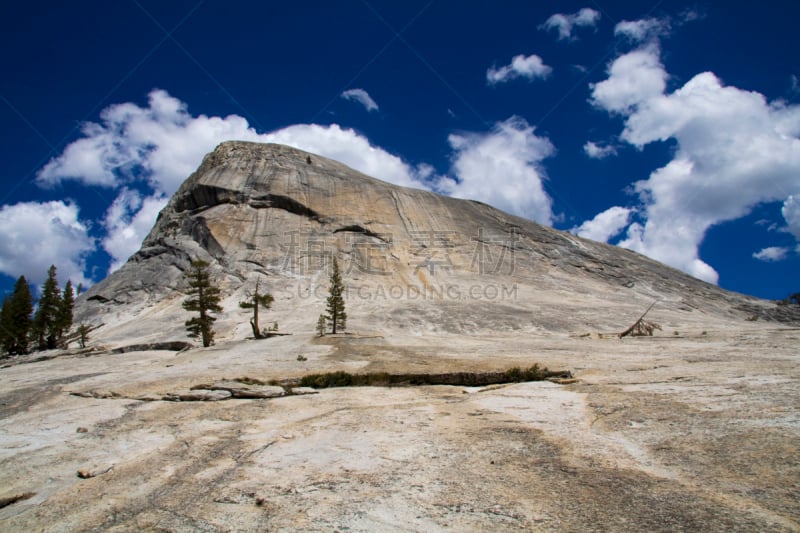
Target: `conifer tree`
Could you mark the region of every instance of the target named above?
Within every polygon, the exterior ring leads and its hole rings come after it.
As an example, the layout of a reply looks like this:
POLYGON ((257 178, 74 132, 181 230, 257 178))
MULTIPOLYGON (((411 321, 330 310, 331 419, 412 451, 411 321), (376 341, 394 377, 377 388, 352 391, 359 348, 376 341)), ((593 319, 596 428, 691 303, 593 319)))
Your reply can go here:
POLYGON ((89 333, 91 329, 88 325, 82 323, 77 329, 79 336, 78 342, 80 348, 85 348, 87 343, 89 339, 89 333))
POLYGON ((56 277, 56 266, 52 264, 48 271, 48 276, 44 284, 41 295, 33 322, 34 333, 40 350, 55 348, 59 337, 59 317, 61 310, 61 296, 56 277))
POLYGON ((68 280, 63 292, 61 299, 58 318, 58 337, 60 338, 69 331, 72 326, 75 297, 71 280, 68 280))
POLYGON ((320 314, 318 319, 316 328, 318 336, 321 337, 325 335, 326 323, 326 319, 324 314, 320 314))
POLYGON ((219 288, 212 285, 208 268, 210 263, 200 260, 196 260, 191 262, 191 267, 187 274, 189 288, 188 292, 189 298, 183 302, 183 308, 188 311, 198 312, 199 316, 191 318, 185 322, 190 337, 201 337, 204 347, 210 346, 213 342, 214 337, 213 324, 217 318, 209 314, 210 311, 221 312, 219 288))
POLYGON ((325 318, 330 325, 332 333, 336 334, 338 330, 344 330, 346 327, 346 319, 345 304, 343 296, 344 287, 336 258, 333 258, 332 272, 330 278, 330 284, 329 295, 327 299, 326 312, 325 318))
POLYGON ((250 324, 255 338, 260 339, 264 337, 259 327, 259 307, 263 307, 265 310, 269 310, 274 300, 271 294, 267 293, 263 294, 259 294, 259 283, 257 280, 255 292, 247 301, 238 302, 240 307, 246 309, 253 309, 253 316, 250 320, 250 324))
POLYGON ((33 299, 28 282, 24 276, 20 276, 15 285, 13 293, 4 300, 2 312, 2 347, 5 352, 11 354, 23 354, 28 352, 29 336, 31 325, 31 318, 33 311, 33 299))

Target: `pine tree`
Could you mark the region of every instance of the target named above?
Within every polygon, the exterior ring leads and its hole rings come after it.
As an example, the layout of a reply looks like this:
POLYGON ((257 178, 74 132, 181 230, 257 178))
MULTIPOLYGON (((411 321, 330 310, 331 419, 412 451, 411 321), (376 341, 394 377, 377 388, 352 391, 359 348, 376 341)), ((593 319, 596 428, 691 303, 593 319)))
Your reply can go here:
POLYGON ((59 317, 61 309, 61 295, 58 289, 58 285, 56 277, 56 266, 52 264, 48 272, 48 277, 44 284, 36 313, 33 322, 34 332, 40 350, 55 348, 59 337, 59 317))
POLYGON ((68 280, 63 292, 60 304, 58 319, 58 337, 60 338, 69 331, 72 326, 74 306, 75 300, 73 288, 71 280, 68 280))
POLYGON ((259 283, 257 280, 255 291, 255 293, 246 301, 239 302, 239 306, 244 309, 253 309, 253 318, 250 319, 250 324, 255 338, 260 339, 264 337, 259 327, 259 307, 262 307, 266 310, 270 309, 274 299, 270 293, 262 294, 259 293, 259 283))
POLYGON ((318 336, 321 337, 325 335, 326 323, 326 318, 324 314, 320 314, 318 320, 316 329, 317 331, 318 336))
POLYGON ((6 333, 3 340, 3 349, 10 354, 23 354, 28 352, 29 338, 31 327, 31 318, 33 311, 33 299, 28 282, 24 276, 20 276, 15 285, 13 293, 3 303, 3 328, 6 333))
POLYGON ((3 301, 2 307, 0 310, 0 348, 3 354, 11 354, 11 344, 13 337, 13 327, 11 323, 11 295, 7 295, 3 301))
POLYGON ((91 329, 90 327, 83 323, 76 329, 79 335, 78 341, 80 348, 85 348, 87 343, 89 339, 89 333, 91 329))
POLYGON ((331 326, 332 333, 336 334, 338 330, 342 330, 346 329, 346 319, 345 304, 343 296, 344 287, 336 258, 333 258, 332 272, 330 278, 330 284, 329 295, 327 299, 326 312, 325 318, 331 326))
POLYGON ((208 311, 221 312, 220 299, 220 290, 211 284, 210 275, 208 269, 210 263, 200 260, 196 260, 191 262, 191 267, 187 275, 189 286, 189 299, 185 300, 182 305, 185 310, 199 313, 199 316, 191 318, 185 322, 189 336, 195 338, 201 336, 204 348, 213 344, 214 332, 212 327, 216 318, 210 315, 208 311))

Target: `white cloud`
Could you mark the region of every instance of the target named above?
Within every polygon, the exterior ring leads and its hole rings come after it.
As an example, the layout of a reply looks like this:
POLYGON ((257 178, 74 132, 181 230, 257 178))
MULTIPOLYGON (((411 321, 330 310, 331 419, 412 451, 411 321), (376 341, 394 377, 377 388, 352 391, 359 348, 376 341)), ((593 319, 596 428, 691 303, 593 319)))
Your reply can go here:
POLYGON ((64 180, 75 180, 87 185, 114 187, 140 181, 147 181, 152 188, 159 192, 170 194, 195 170, 204 155, 215 147, 220 141, 229 139, 256 140, 258 136, 244 118, 234 115, 225 118, 204 116, 192 117, 188 112, 184 103, 161 90, 154 90, 149 95, 148 106, 143 108, 131 103, 114 104, 101 112, 101 123, 86 123, 82 129, 83 137, 68 145, 62 154, 48 162, 37 174, 37 181, 40 185, 53 186, 64 180))
POLYGON ((555 153, 555 149, 547 138, 537 136, 533 128, 523 118, 511 117, 505 121, 497 123, 491 131, 486 133, 450 134, 449 142, 454 151, 452 168, 458 180, 441 180, 438 187, 441 191, 454 197, 477 199, 511 213, 523 216, 544 224, 551 225, 553 218, 550 199, 543 187, 544 173, 539 162, 555 153))
POLYGON ((629 225, 632 209, 616 206, 614 206, 598 214, 591 220, 585 221, 578 227, 572 229, 571 232, 581 237, 590 239, 601 242, 607 242, 618 234, 629 225))
POLYGON ((756 259, 767 262, 777 262, 785 259, 789 253, 790 249, 786 247, 781 247, 774 246, 770 247, 767 247, 751 255, 756 259))
POLYGON ((613 145, 601 144, 591 141, 587 141, 584 145, 583 149, 587 156, 594 159, 602 159, 617 154, 617 150, 613 145))
POLYGON ((124 188, 106 212, 103 224, 107 231, 107 235, 102 240, 103 249, 112 257, 112 262, 108 272, 116 270, 126 262, 129 257, 139 250, 143 239, 151 229, 160 210, 166 205, 168 198, 162 195, 156 195, 143 198, 139 191, 124 188))
POLYGON ((47 271, 51 265, 56 265, 59 282, 63 285, 69 278, 76 286, 79 282, 87 286, 91 283, 84 277, 86 255, 95 249, 95 243, 88 233, 88 226, 79 219, 79 208, 74 204, 57 201, 43 203, 31 202, 0 206, 0 233, 3 237, 0 241, 0 271, 12 277, 24 275, 29 282, 40 285, 46 277, 47 271))
POLYGON ((499 83, 508 81, 515 78, 522 77, 532 80, 537 78, 544 79, 548 77, 552 72, 552 68, 544 64, 541 58, 537 55, 533 54, 527 57, 521 54, 512 58, 511 63, 499 68, 492 67, 488 69, 486 75, 488 83, 492 85, 499 83))
POLYGON ((668 19, 647 18, 633 21, 622 21, 615 26, 614 33, 619 36, 623 36, 634 42, 642 42, 657 38, 667 34, 670 29, 670 23, 668 19))
POLYGON ((659 48, 655 45, 649 45, 618 57, 608 68, 608 79, 591 85, 593 105, 608 111, 622 113, 630 112, 635 106, 651 98, 662 95, 666 87, 667 74, 659 58, 659 48))
POLYGON ((399 157, 371 144, 367 138, 350 129, 345 129, 335 124, 324 126, 313 124, 297 124, 261 136, 257 141, 285 144, 339 161, 370 176, 395 184, 409 187, 426 188, 426 185, 418 180, 415 170, 399 157))
POLYGON ((583 8, 573 14, 555 14, 548 18, 539 28, 549 30, 554 29, 558 31, 558 40, 573 39, 573 29, 577 27, 595 27, 601 16, 599 12, 590 8, 583 8))
POLYGON ((364 89, 356 88, 354 89, 346 90, 339 96, 342 98, 360 103, 368 112, 375 111, 379 109, 378 105, 364 89))
POLYGON ((761 94, 723 85, 715 75, 708 72, 699 74, 671 94, 664 93, 667 74, 660 62, 657 45, 651 43, 615 60, 610 67, 608 79, 593 86, 593 103, 598 107, 627 116, 621 139, 640 148, 656 141, 677 141, 673 158, 667 165, 652 172, 649 178, 635 183, 634 188, 643 203, 642 215, 644 224, 636 223, 630 226, 625 240, 620 244, 678 268, 707 281, 716 283, 719 277, 714 269, 700 259, 698 250, 709 227, 746 215, 756 204, 786 198, 788 193, 800 190, 800 107, 768 102, 761 94))
POLYGON ((796 195, 790 195, 784 202, 782 209, 782 214, 787 224, 787 230, 800 242, 800 194, 796 195))

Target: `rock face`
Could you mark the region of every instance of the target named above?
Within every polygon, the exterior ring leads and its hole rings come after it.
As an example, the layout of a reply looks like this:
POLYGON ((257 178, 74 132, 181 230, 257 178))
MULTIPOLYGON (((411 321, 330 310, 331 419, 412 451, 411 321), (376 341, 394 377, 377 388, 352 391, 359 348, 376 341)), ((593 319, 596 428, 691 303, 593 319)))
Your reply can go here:
POLYGON ((141 250, 126 265, 78 299, 76 322, 94 325, 86 350, 51 351, 2 361, 0 375, 0 531, 432 531, 800 531, 800 500, 800 330, 775 321, 792 319, 791 309, 718 289, 631 252, 587 241, 500 212, 482 204, 388 185, 317 156, 281 146, 231 142, 211 153, 165 208, 141 250), (208 260, 226 301, 215 325, 217 345, 186 348, 183 274, 192 258, 208 260), (319 338, 313 333, 328 290, 327 266, 332 256, 338 258, 347 289, 348 332, 319 338), (534 365, 571 372, 575 379, 502 385, 444 380, 443 376, 515 374, 534 365), (246 311, 238 307, 257 282, 276 299, 261 317, 264 328, 279 323, 279 334, 253 341, 246 311), (311 390, 299 387, 309 375, 330 373, 386 375, 386 385, 311 390), (655 300, 647 320, 663 326, 651 337, 606 337, 597 333, 622 332, 655 300), (387 378, 402 375, 405 381, 437 384, 405 387, 387 378))
POLYGON ((273 316, 297 329, 313 331, 327 288, 327 269, 332 257, 337 257, 344 273, 350 320, 370 329, 405 328, 420 331, 458 332, 502 329, 542 331, 621 330, 655 299, 662 314, 699 314, 716 319, 741 320, 747 317, 788 321, 796 318, 787 308, 727 292, 630 251, 579 238, 497 210, 479 202, 455 199, 427 192, 390 185, 357 172, 337 162, 285 146, 226 141, 209 154, 168 203, 140 250, 119 270, 91 289, 79 303, 79 320, 110 324, 95 333, 96 338, 156 341, 182 337, 184 272, 194 257, 208 261, 227 298, 217 326, 218 339, 244 338, 248 332, 246 315, 236 305, 257 282, 277 297, 273 316))

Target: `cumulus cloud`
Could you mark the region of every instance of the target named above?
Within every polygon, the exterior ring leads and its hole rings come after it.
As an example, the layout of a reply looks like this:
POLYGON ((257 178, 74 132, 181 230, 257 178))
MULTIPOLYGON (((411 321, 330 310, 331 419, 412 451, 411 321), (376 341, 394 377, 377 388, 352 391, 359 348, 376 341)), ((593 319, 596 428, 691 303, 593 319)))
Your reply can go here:
POLYGON ((601 16, 599 12, 590 8, 583 8, 573 14, 555 14, 548 18, 539 28, 548 31, 554 28, 558 33, 558 39, 561 40, 573 39, 573 30, 577 27, 595 27, 601 16))
POLYGON ((145 197, 135 190, 124 188, 107 210, 103 223, 107 233, 102 240, 103 249, 111 256, 112 260, 109 271, 114 271, 123 265, 131 255, 138 251, 143 239, 151 229, 160 210, 166 205, 168 198, 161 194, 145 197))
POLYGON ((504 121, 497 123, 491 131, 484 133, 451 134, 448 140, 454 151, 452 167, 457 179, 443 180, 437 185, 440 191, 455 197, 478 199, 508 212, 527 217, 543 224, 551 225, 553 220, 550 197, 546 193, 543 186, 544 172, 540 164, 542 160, 554 154, 555 150, 549 139, 536 135, 533 127, 520 117, 512 117, 504 121))
POLYGON ((313 124, 301 124, 290 126, 258 137, 259 142, 268 142, 284 144, 321 155, 341 162, 361 172, 388 182, 407 187, 427 188, 427 185, 419 180, 415 169, 399 157, 371 144, 367 138, 348 128, 343 128, 335 124, 324 126, 313 124))
POLYGON ((618 234, 629 225, 632 209, 616 206, 614 206, 598 214, 591 220, 586 221, 579 226, 571 230, 571 232, 581 237, 601 242, 607 242, 618 234))
POLYGON ((583 148, 586 155, 593 159, 602 159, 617 154, 617 149, 612 145, 596 143, 592 141, 589 141, 585 143, 583 148))
POLYGON ((608 70, 608 78, 600 82, 591 85, 592 93, 591 101, 594 106, 611 112, 624 113, 632 111, 635 106, 652 98, 662 95, 665 89, 668 76, 660 60, 659 48, 654 43, 623 55, 612 62, 608 70))
MULTIPOLYGON (((620 139, 640 148, 652 142, 668 141, 677 143, 672 160, 650 174, 649 178, 635 183, 634 188, 642 203, 642 220, 630 225, 622 245, 683 270, 701 279, 714 283, 718 281, 718 272, 700 259, 698 250, 710 226, 744 216, 758 203, 785 199, 788 193, 800 190, 800 107, 778 102, 770 104, 762 94, 724 85, 712 72, 698 74, 672 93, 665 93, 665 82, 668 76, 659 58, 657 45, 652 42, 616 59, 609 68, 608 78, 592 86, 592 101, 597 107, 625 116, 625 126, 620 139)), ((794 217, 791 204, 787 222, 794 217)))
POLYGON ((487 82, 491 85, 504 82, 521 77, 533 80, 538 78, 543 79, 547 78, 552 72, 552 68, 544 64, 542 59, 537 55, 533 54, 527 57, 521 54, 512 58, 511 63, 500 68, 492 67, 488 69, 486 74, 487 82))
POLYGON ((54 264, 58 266, 58 279, 63 285, 69 278, 76 286, 79 282, 87 286, 90 282, 84 277, 86 257, 95 247, 94 241, 89 235, 89 229, 86 223, 80 220, 78 207, 74 204, 60 201, 53 201, 44 203, 30 202, 0 206, 0 233, 3 237, 0 241, 0 271, 12 277, 24 275, 29 282, 39 285, 43 282, 50 266, 54 264))
POLYGON ((756 259, 767 262, 777 262, 785 259, 789 253, 790 249, 786 247, 781 247, 773 246, 764 248, 761 250, 752 254, 752 256, 756 259))
POLYGON ((234 115, 223 118, 204 116, 193 117, 187 112, 186 104, 161 90, 154 90, 149 95, 147 107, 126 103, 112 105, 100 112, 101 123, 87 123, 82 128, 83 137, 68 145, 62 154, 48 162, 37 174, 37 182, 44 186, 53 186, 64 180, 74 180, 84 184, 115 187, 145 180, 154 190, 168 194, 174 192, 183 180, 197 167, 203 156, 221 141, 230 139, 255 140, 259 137, 244 118, 234 115))
POLYGON ((379 109, 378 105, 364 89, 356 88, 347 90, 341 93, 340 97, 346 100, 354 101, 360 103, 368 112, 375 111, 379 109))

